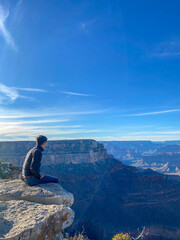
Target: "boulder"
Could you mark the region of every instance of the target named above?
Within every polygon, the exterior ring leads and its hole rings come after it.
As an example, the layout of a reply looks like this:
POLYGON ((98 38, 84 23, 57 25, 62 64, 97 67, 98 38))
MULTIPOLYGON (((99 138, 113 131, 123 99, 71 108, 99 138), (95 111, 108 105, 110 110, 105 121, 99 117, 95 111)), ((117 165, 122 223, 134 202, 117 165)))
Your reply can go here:
POLYGON ((40 203, 45 204, 58 204, 58 205, 62 204, 70 207, 73 204, 74 200, 73 194, 68 192, 62 188, 63 187, 59 184, 55 183, 41 184, 37 186, 29 186, 24 182, 22 180, 18 179, 12 180, 7 179, 3 180, 0 180, 0 201, 17 200, 24 200, 32 202, 40 203))
POLYGON ((62 230, 70 226, 73 222, 75 216, 74 211, 69 207, 73 204, 74 200, 73 194, 70 193, 63 189, 61 185, 56 183, 50 183, 37 185, 32 187, 25 184, 22 180, 18 179, 13 180, 5 179, 0 181, 0 240, 50 240, 59 239, 63 239, 62 230))

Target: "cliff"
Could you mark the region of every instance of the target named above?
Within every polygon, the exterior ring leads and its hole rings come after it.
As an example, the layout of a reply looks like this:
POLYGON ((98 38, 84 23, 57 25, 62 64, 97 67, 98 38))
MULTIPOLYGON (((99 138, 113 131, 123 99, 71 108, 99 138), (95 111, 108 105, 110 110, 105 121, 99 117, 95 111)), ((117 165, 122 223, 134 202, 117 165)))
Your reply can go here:
POLYGON ((0 240, 26 240, 30 239, 37 240, 54 240, 58 234, 58 240, 63 239, 62 230, 70 226, 74 219, 74 211, 70 208, 74 201, 73 194, 66 191, 58 184, 54 183, 50 183, 31 187, 25 184, 22 180, 18 179, 12 180, 4 179, 6 180, 0 180, 0 240))
POLYGON ((128 166, 113 158, 97 161, 93 163, 67 164, 57 164, 55 168, 51 166, 42 166, 43 172, 54 174, 59 177, 64 188, 73 193, 76 200, 73 209, 76 214, 76 218, 72 225, 66 230, 72 235, 77 231, 82 231, 82 226, 84 226, 87 235, 90 239, 103 240, 101 239, 111 240, 114 235, 121 232, 131 232, 136 238, 138 235, 138 228, 145 226, 148 231, 145 239, 152 240, 156 239, 161 240, 180 238, 180 232, 177 230, 180 229, 180 187, 168 178, 164 175, 156 172, 150 169, 140 170, 134 167, 128 166), (163 237, 167 233, 166 238, 163 237))
MULTIPOLYGON (((75 199, 72 209, 76 214, 76 217, 71 225, 65 230, 72 236, 77 231, 81 232, 83 226, 87 235, 90 239, 103 240, 101 239, 111 240, 114 235, 121 232, 129 232, 137 236, 139 227, 145 226, 148 231, 146 236, 148 240, 161 239, 180 239, 180 233, 178 229, 180 229, 180 182, 171 176, 158 173, 150 169, 141 170, 134 167, 125 165, 111 155, 108 155, 102 144, 92 140, 72 140, 70 141, 52 141, 48 147, 43 153, 43 157, 42 161, 41 172, 45 174, 56 176, 60 179, 62 187, 73 194, 75 199)), ((9 153, 8 158, 18 161, 18 151, 20 151, 19 156, 25 155, 26 150, 34 146, 34 142, 25 142, 11 142, 7 144, 1 142, 0 146, 4 157, 9 153)), ((140 146, 144 149, 147 150, 147 146, 140 146)), ((19 200, 24 202, 24 199, 19 200)))
MULTIPOLYGON (((59 164, 63 163, 67 164, 71 163, 75 164, 85 162, 95 162, 102 159, 106 159, 110 156, 107 153, 107 151, 102 144, 94 140, 68 140, 48 141, 47 146, 43 154, 43 158, 42 165, 59 164)), ((22 166, 26 153, 37 144, 33 141, 7 141, 5 142, 0 142, 0 158, 6 161, 10 162, 19 166, 22 166)))

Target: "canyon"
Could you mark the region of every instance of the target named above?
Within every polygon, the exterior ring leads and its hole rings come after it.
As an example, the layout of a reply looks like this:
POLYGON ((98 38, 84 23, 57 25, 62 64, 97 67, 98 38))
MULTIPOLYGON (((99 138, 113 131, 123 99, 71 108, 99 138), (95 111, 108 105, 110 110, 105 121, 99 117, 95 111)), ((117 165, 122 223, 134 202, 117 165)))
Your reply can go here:
POLYGON ((158 172, 165 174, 176 175, 180 175, 180 141, 167 141, 163 142, 141 141, 104 141, 100 143, 103 143, 109 154, 111 154, 117 159, 121 161, 125 164, 133 166, 144 169, 149 168, 158 172))
MULTIPOLYGON (((78 231, 81 232, 83 227, 87 235, 91 240, 111 240, 114 235, 121 232, 129 232, 133 236, 137 236, 140 230, 145 226, 146 233, 143 239, 175 239, 180 238, 180 185, 179 176, 166 175, 155 171, 149 168, 145 169, 137 168, 134 166, 128 166, 116 158, 104 148, 103 144, 91 139, 84 140, 71 140, 49 141, 47 147, 43 153, 41 172, 50 175, 57 176, 61 181, 62 187, 73 194, 74 198, 74 203, 71 208, 75 213, 75 218, 71 226, 67 227, 67 232, 71 235, 78 231)), ((20 142, 16 142, 0 142, 0 158, 11 163, 16 164, 21 168, 26 152, 36 144, 28 141, 20 142)), ((142 147, 147 149, 147 145, 142 147)))

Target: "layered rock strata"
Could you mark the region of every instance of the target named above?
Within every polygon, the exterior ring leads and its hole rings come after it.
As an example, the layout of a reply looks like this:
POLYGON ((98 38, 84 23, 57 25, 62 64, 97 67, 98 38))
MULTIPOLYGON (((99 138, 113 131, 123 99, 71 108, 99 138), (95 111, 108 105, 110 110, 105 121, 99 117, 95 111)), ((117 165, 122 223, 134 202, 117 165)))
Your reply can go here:
MULTIPOLYGON (((91 139, 85 140, 68 140, 48 141, 47 147, 43 153, 43 158, 42 165, 58 164, 63 163, 67 164, 72 163, 76 164, 83 162, 95 162, 102 159, 107 159, 109 156, 104 148, 103 144, 91 139)), ((33 147, 35 146, 35 141, 16 141, 10 142, 0 142, 0 157, 4 160, 15 164, 21 167, 25 158, 26 153, 33 147)))

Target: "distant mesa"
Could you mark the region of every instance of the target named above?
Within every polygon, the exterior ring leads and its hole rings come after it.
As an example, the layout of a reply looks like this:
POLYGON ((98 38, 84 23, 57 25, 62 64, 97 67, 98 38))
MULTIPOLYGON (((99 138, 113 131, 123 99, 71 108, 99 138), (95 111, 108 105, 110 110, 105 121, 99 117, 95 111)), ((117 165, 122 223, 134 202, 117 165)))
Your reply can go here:
MULTIPOLYGON (((108 159, 110 155, 107 154, 107 151, 102 144, 94 140, 89 139, 81 140, 68 140, 48 141, 47 147, 43 153, 43 158, 42 165, 59 164, 63 163, 67 164, 71 163, 76 164, 84 162, 95 162, 102 159, 108 159)), ((22 166, 26 153, 32 148, 36 145, 35 141, 14 141, 10 142, 6 141, 0 142, 0 158, 6 161, 10 162, 19 166, 22 166)))

